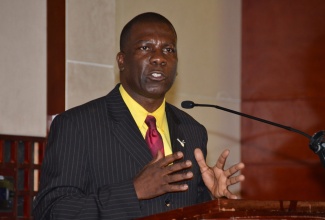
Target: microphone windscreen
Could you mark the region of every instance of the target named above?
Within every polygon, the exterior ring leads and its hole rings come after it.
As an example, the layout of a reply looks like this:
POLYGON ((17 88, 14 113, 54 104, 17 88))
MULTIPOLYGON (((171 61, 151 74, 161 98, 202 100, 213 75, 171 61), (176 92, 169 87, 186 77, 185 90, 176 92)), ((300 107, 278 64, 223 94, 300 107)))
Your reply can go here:
POLYGON ((190 101, 183 101, 181 104, 182 107, 188 109, 193 108, 195 106, 194 102, 190 101))

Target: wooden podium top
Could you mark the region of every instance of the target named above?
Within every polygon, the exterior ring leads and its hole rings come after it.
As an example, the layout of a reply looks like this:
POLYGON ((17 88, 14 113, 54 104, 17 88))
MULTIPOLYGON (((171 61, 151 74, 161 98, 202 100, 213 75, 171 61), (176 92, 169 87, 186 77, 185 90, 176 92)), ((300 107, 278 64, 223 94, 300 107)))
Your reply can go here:
POLYGON ((193 206, 186 207, 138 219, 145 220, 199 220, 203 219, 207 220, 234 219, 325 219, 325 201, 286 201, 278 200, 280 201, 246 200, 217 199, 209 202, 203 203, 193 206))

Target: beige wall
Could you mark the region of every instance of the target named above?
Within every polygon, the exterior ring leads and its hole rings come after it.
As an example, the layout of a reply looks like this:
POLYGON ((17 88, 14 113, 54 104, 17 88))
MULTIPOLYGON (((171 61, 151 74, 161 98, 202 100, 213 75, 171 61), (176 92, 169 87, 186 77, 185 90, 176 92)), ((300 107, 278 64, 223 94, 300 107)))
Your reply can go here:
POLYGON ((25 136, 46 136, 46 1, 42 0, 1 0, 0 3, 0 101, 0 134, 18 135, 25 136))
POLYGON ((66 58, 66 107, 67 109, 107 94, 112 89, 115 84, 114 66, 115 64, 115 0, 66 0, 66 58))

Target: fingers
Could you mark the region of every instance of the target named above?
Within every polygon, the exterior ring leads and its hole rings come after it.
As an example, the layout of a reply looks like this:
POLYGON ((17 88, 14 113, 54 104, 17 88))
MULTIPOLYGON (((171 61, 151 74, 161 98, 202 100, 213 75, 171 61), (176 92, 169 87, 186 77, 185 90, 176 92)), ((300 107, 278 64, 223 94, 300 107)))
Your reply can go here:
POLYGON ((149 199, 170 192, 184 191, 188 189, 188 184, 180 184, 179 182, 189 179, 193 177, 193 173, 186 170, 192 166, 192 161, 184 161, 176 163, 177 160, 183 158, 183 153, 178 152, 164 157, 160 153, 146 166, 144 168, 134 179, 134 185, 136 193, 139 199, 149 199))
POLYGON ((154 163, 160 160, 160 159, 164 158, 164 156, 162 152, 160 151, 158 151, 156 157, 152 160, 150 164, 154 163))
POLYGON ((159 165, 162 167, 167 166, 176 161, 181 159, 182 157, 183 159, 183 153, 181 152, 177 152, 172 154, 165 157, 164 158, 161 152, 158 152, 157 157, 153 160, 156 162, 160 161, 159 162, 159 165), (159 156, 162 155, 161 157, 159 156))
POLYGON ((194 155, 197 162, 200 168, 201 173, 203 173, 208 170, 209 170, 209 168, 205 161, 204 156, 201 150, 202 149, 196 148, 194 152, 194 155))
POLYGON ((167 186, 170 188, 164 191, 167 192, 173 192, 186 191, 188 189, 188 185, 186 184, 182 184, 178 185, 176 184, 172 184, 167 186))
POLYGON ((167 175, 178 171, 187 169, 191 167, 192 166, 192 162, 188 160, 176 163, 175 162, 180 159, 183 158, 183 153, 181 152, 177 152, 175 153, 167 156, 163 158, 158 162, 157 163, 158 167, 160 167, 164 175, 167 175))
POLYGON ((216 164, 216 167, 220 169, 224 169, 225 164, 228 156, 229 156, 230 151, 227 149, 223 151, 219 157, 216 164))
POLYGON ((153 159, 152 164, 160 168, 160 172, 161 170, 164 175, 167 175, 178 171, 187 169, 191 167, 192 166, 192 162, 189 160, 184 161, 176 163, 176 161, 181 159, 182 157, 183 159, 183 153, 181 152, 177 152, 173 154, 169 155, 165 157, 160 157, 160 152, 158 152, 157 157, 154 159, 153 159), (153 163, 157 163, 155 164, 153 164, 153 163))
POLYGON ((225 197, 227 197, 229 199, 237 199, 237 196, 236 195, 231 193, 230 191, 226 190, 225 194, 224 192, 225 197))
POLYGON ((227 186, 235 184, 239 182, 241 182, 245 180, 245 176, 244 175, 240 175, 232 177, 231 176, 233 175, 244 168, 246 166, 242 163, 239 163, 229 168, 228 170, 224 171, 225 176, 228 178, 227 181, 227 186))
MULTIPOLYGON (((186 184, 173 184, 176 183, 193 178, 193 173, 189 171, 190 172, 178 173, 169 175, 165 175, 164 177, 164 181, 163 188, 164 193, 171 192, 173 192, 184 191, 188 189, 188 185, 186 184)), ((174 169, 169 169, 172 170, 174 169)))
POLYGON ((243 163, 240 163, 236 164, 232 166, 227 170, 224 171, 224 174, 227 176, 225 177, 229 177, 239 171, 243 169, 244 169, 245 165, 243 163))
POLYGON ((191 172, 184 172, 184 173, 169 175, 167 175, 164 177, 166 185, 167 184, 169 184, 185 180, 190 179, 193 177, 193 173, 191 172))
POLYGON ((168 174, 181 170, 183 170, 191 167, 192 166, 192 162, 188 160, 183 162, 177 163, 175 163, 166 167, 167 173, 168 174))

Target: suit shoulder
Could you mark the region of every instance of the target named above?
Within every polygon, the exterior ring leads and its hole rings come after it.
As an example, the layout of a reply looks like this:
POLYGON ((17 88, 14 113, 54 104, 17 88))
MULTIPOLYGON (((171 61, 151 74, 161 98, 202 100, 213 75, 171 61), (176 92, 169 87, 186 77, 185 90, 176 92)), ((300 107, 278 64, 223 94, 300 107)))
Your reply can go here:
POLYGON ((98 98, 85 103, 78 106, 73 107, 59 114, 58 116, 63 117, 67 117, 72 119, 75 118, 83 117, 83 118, 88 115, 89 116, 93 115, 95 113, 99 114, 100 113, 104 111, 106 103, 105 98, 106 100, 105 96, 98 98))

